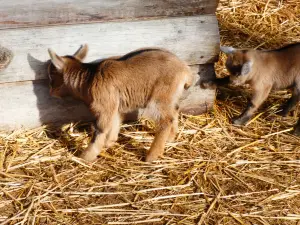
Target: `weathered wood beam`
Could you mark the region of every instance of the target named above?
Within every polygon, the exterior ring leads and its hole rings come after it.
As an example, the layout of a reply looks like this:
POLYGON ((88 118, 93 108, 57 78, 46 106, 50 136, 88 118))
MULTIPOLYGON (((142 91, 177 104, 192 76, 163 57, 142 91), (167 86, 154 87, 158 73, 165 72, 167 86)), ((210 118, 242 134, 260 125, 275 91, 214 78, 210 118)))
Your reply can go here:
POLYGON ((217 6, 217 0, 132 0, 62 0, 58 1, 48 0, 30 0, 14 1, 0 0, 0 29, 39 26, 86 23, 92 23, 99 22, 149 19, 166 17, 187 16, 191 16, 209 14, 214 14, 217 6))
POLYGON ((86 61, 92 61, 101 58, 117 55, 121 55, 138 48, 147 47, 164 47, 178 55, 181 59, 186 60, 190 65, 199 64, 205 64, 214 61, 219 51, 219 36, 218 25, 216 17, 212 15, 208 15, 191 17, 171 18, 158 20, 126 22, 117 22, 86 24, 37 28, 16 29, 2 30, 1 32, 0 45, 9 49, 14 53, 14 57, 11 63, 4 71, 0 71, 0 83, 46 79, 45 67, 45 63, 49 58, 47 49, 51 48, 61 55, 72 54, 78 49, 81 44, 88 43, 90 50, 86 61))

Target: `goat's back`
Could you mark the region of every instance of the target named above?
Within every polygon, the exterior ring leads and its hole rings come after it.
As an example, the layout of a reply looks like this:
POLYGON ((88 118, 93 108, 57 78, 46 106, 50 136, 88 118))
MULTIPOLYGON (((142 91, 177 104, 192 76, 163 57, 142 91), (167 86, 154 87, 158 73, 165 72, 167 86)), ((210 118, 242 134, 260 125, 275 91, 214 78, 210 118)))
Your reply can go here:
POLYGON ((119 99, 121 111, 129 111, 133 109, 146 106, 153 96, 155 96, 161 93, 162 98, 170 98, 180 92, 187 83, 190 83, 192 75, 190 69, 187 64, 171 53, 163 49, 141 49, 127 54, 117 59, 109 59, 102 62, 99 67, 97 76, 100 76, 97 82, 102 82, 101 91, 96 89, 100 86, 95 84, 93 92, 100 94, 99 98, 112 98, 112 93, 117 93, 114 97, 119 99))
POLYGON ((294 85, 295 79, 300 78, 300 44, 293 44, 295 45, 290 45, 280 49, 268 51, 256 51, 257 56, 255 56, 255 61, 256 61, 254 70, 257 71, 260 77, 258 80, 262 79, 266 82, 272 82, 274 89, 282 88, 286 88, 294 85))

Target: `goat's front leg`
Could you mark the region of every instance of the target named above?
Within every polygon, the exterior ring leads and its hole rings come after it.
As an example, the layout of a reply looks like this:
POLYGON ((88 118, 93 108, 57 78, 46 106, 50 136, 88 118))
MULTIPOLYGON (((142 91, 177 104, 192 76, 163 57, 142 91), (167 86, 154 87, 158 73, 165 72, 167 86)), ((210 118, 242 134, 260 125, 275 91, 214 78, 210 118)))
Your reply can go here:
POLYGON ((87 149, 84 150, 80 156, 80 158, 81 158, 89 162, 92 162, 96 160, 101 151, 104 146, 107 134, 107 133, 97 127, 95 129, 94 136, 87 148, 87 149))
POLYGON ((271 90, 272 86, 268 86, 263 88, 262 87, 258 88, 254 88, 254 91, 253 96, 247 107, 241 115, 237 117, 232 119, 233 124, 238 125, 242 125, 246 124, 261 105, 266 99, 268 96, 271 90))
POLYGON ((99 116, 96 122, 94 136, 86 150, 80 155, 80 157, 89 162, 95 161, 103 148, 110 143, 112 138, 116 139, 117 138, 119 129, 115 126, 120 124, 118 119, 117 124, 114 120, 117 114, 116 110, 115 112, 111 114, 107 112, 99 114, 99 116))

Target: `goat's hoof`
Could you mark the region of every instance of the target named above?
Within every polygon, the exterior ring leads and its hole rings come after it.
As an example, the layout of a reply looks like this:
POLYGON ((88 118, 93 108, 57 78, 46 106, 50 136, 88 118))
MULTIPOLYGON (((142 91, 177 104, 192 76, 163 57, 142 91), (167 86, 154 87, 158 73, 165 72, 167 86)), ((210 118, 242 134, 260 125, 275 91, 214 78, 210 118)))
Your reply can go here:
POLYGON ((84 150, 86 151, 82 152, 80 156, 79 157, 88 162, 93 162, 97 160, 98 153, 97 153, 93 151, 84 150))
POLYGON ((175 138, 176 138, 176 134, 170 134, 167 140, 169 141, 167 142, 174 142, 175 138))
POLYGON ((282 110, 278 112, 277 115, 284 117, 287 117, 289 113, 288 111, 282 110))
POLYGON ((148 154, 146 157, 145 162, 151 162, 156 160, 160 157, 158 155, 148 154))
POLYGON ((105 146, 106 148, 110 148, 114 146, 116 142, 117 141, 110 141, 106 143, 105 146))
POLYGON ((232 123, 235 125, 245 125, 248 121, 250 119, 242 117, 241 117, 237 117, 232 119, 232 123))

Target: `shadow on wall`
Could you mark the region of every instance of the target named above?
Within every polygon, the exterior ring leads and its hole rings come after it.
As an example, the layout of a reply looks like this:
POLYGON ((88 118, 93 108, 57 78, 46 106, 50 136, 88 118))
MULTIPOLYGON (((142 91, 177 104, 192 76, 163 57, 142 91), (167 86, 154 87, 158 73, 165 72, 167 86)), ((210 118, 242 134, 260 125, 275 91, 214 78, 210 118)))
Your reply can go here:
MULTIPOLYGON (((59 127, 63 124, 72 122, 85 121, 89 121, 93 120, 93 117, 85 105, 79 101, 72 99, 73 98, 58 99, 50 96, 49 91, 49 82, 47 78, 42 80, 35 80, 33 84, 33 90, 37 98, 37 106, 39 113, 39 119, 41 124, 51 125, 55 127, 59 127)), ((47 68, 50 62, 50 60, 43 62, 36 59, 29 54, 28 53, 27 59, 30 66, 35 73, 36 78, 41 77, 41 73, 47 75, 47 68)))

